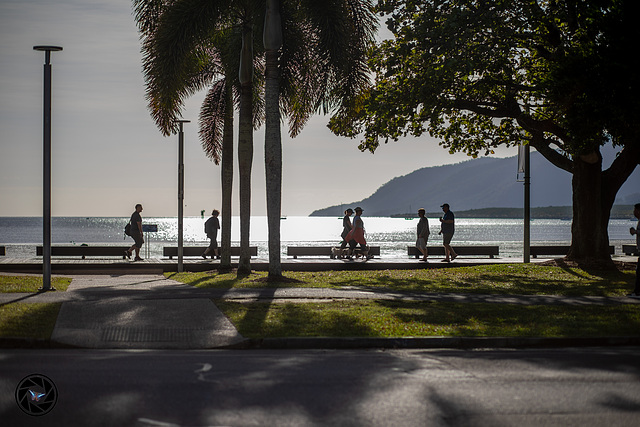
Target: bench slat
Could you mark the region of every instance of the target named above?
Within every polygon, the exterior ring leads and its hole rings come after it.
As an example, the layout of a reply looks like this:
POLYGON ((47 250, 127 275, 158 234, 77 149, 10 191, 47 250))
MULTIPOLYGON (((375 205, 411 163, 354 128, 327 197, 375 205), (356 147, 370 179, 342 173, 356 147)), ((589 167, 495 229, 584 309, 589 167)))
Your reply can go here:
MULTIPOLYGON (((87 256, 119 256, 125 258, 124 252, 130 248, 130 246, 55 246, 51 246, 51 256, 81 256, 83 260, 87 256)), ((43 256, 43 246, 36 246, 36 256, 43 256)))
MULTIPOLYGON (((183 249, 183 256, 201 256, 203 252, 207 249, 207 247, 185 246, 183 249)), ((163 249, 163 256, 167 256, 171 259, 178 256, 178 246, 172 246, 168 247, 164 246, 163 249)), ((240 247, 231 247, 231 256, 237 257, 240 256, 240 247)), ((250 256, 257 257, 257 246, 249 246, 250 256)), ((213 255, 210 252, 209 256, 213 255)))
MULTIPOLYGON (((534 259, 541 255, 558 256, 563 256, 568 254, 570 247, 569 245, 541 245, 537 246, 530 246, 530 254, 534 259)), ((609 246, 609 251, 610 255, 615 253, 615 246, 609 246)))
MULTIPOLYGON (((334 247, 330 246, 293 246, 291 247, 287 247, 287 256, 293 256, 294 260, 299 256, 328 256, 333 258, 333 251, 332 251, 334 247)), ((369 255, 376 256, 380 256, 380 246, 369 246, 369 255)), ((359 247, 355 250, 359 251, 359 247)))
MULTIPOLYGON (((499 255, 499 246, 451 246, 458 255, 477 255, 475 256, 483 255, 492 258, 499 255)), ((444 246, 428 246, 427 249, 429 256, 433 255, 444 256, 445 254, 444 246)), ((407 246, 408 255, 417 258, 422 255, 416 246, 407 246)))

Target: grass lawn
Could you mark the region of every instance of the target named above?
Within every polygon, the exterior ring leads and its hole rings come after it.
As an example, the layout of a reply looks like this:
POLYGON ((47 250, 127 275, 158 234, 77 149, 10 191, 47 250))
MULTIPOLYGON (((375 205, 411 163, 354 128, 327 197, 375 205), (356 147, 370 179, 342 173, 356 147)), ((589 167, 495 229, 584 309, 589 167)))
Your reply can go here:
MULTIPOLYGON (((25 275, 11 276, 0 275, 0 293, 23 293, 38 292, 38 289, 43 286, 42 277, 40 276, 29 276, 25 275)), ((71 278, 61 277, 51 277, 51 285, 58 291, 66 291, 71 282, 71 278)))
POLYGON ((0 337, 15 337, 26 338, 49 339, 53 331, 61 305, 61 303, 12 303, 6 305, 0 306, 0 337))
MULTIPOLYGON (((304 337, 321 336, 336 337, 503 336, 577 337, 586 336, 637 336, 640 330, 640 305, 604 306, 600 305, 582 306, 526 306, 502 304, 358 300, 283 303, 216 300, 216 304, 245 337, 304 337)), ((580 296, 585 295, 608 296, 623 296, 631 290, 635 271, 586 271, 576 268, 513 264, 426 270, 402 270, 342 272, 284 272, 285 279, 278 282, 266 281, 266 273, 255 273, 240 279, 234 273, 221 274, 217 272, 195 273, 168 273, 167 277, 201 288, 222 288, 310 287, 380 289, 422 292, 580 296)))
POLYGON ((437 336, 473 337, 510 336, 557 337, 637 336, 640 330, 640 307, 634 305, 604 306, 524 306, 476 303, 456 303, 401 301, 335 301, 323 303, 298 303, 272 304, 265 302, 244 303, 228 301, 215 301, 216 305, 225 313, 243 336, 250 338, 271 337, 414 337, 437 336))
MULTIPOLYGON (((12 303, 0 306, 0 337, 15 337, 26 338, 49 339, 53 331, 61 303, 12 303)), ((0 293, 36 293, 42 286, 42 276, 15 275, 17 276, 0 275, 0 293)), ((64 277, 51 277, 52 286, 58 291, 66 291, 72 279, 64 277)))
POLYGON ((265 272, 256 272, 244 278, 238 278, 235 273, 204 272, 200 273, 165 273, 166 277, 200 288, 255 288, 312 287, 335 288, 356 287, 368 289, 382 289, 418 292, 448 292, 494 294, 551 295, 579 296, 584 295, 607 296, 624 296, 633 289, 634 271, 596 271, 588 272, 581 269, 519 264, 508 264, 438 269, 414 270, 345 271, 305 272, 284 272, 285 280, 278 282, 267 281, 265 272))

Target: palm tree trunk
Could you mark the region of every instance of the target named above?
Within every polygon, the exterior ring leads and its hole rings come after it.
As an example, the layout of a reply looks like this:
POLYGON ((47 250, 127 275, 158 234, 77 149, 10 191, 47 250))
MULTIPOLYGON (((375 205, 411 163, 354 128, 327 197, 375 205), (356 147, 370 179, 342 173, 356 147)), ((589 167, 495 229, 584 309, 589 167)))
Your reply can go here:
MULTIPOLYGON (((234 157, 233 149, 234 143, 233 141, 234 113, 231 85, 226 85, 225 102, 226 104, 224 122, 224 130, 222 152, 222 169, 221 173, 222 191, 222 213, 221 248, 221 269, 231 269, 231 230, 232 208, 233 167, 234 157)), ((227 82, 232 81, 227 78, 227 82)))
POLYGON ((266 191, 268 226, 269 272, 269 279, 276 279, 282 276, 280 238, 281 198, 282 170, 282 150, 280 124, 279 97, 280 87, 279 52, 282 42, 282 33, 279 6, 279 0, 268 0, 267 5, 263 41, 266 50, 265 83, 265 157, 266 191))
POLYGON ((237 275, 249 275, 251 271, 249 246, 250 236, 251 194, 251 174, 253 155, 253 131, 252 108, 253 95, 252 90, 253 73, 252 28, 246 24, 243 28, 243 35, 239 77, 241 85, 241 93, 239 117, 239 135, 238 150, 239 172, 240 212, 240 256, 237 275))

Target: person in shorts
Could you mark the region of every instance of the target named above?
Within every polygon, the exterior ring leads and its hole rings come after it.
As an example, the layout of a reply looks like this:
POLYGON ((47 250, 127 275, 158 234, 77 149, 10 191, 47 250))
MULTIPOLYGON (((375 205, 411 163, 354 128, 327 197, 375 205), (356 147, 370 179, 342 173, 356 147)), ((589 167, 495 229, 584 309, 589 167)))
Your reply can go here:
POLYGON ((458 256, 453 249, 450 244, 455 230, 455 218, 454 214, 450 210, 449 204, 445 203, 441 207, 444 213, 444 216, 440 218, 441 225, 441 229, 440 233, 443 237, 443 245, 445 249, 445 259, 441 262, 449 262, 454 260, 458 256))
POLYGON ((427 248, 427 244, 428 238, 430 233, 428 220, 425 216, 426 212, 424 208, 420 208, 418 211, 419 219, 420 217, 417 227, 417 238, 416 245, 417 249, 421 252, 423 256, 421 259, 421 261, 427 262, 428 253, 427 248))

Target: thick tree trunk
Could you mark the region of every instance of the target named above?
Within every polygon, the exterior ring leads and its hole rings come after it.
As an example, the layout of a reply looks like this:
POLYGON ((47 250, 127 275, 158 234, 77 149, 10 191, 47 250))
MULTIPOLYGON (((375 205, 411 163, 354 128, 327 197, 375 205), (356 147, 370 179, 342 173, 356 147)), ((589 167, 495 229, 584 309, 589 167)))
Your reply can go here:
POLYGON ((252 88, 253 74, 253 54, 252 47, 253 39, 251 27, 245 26, 243 30, 243 42, 241 56, 239 77, 241 85, 241 93, 239 117, 239 135, 238 150, 240 209, 240 256, 237 275, 249 275, 251 271, 249 246, 250 240, 251 194, 251 174, 253 155, 253 120, 252 112, 253 92, 252 88))
POLYGON ((587 155, 575 156, 574 161, 572 185, 573 189, 573 214, 571 247, 566 259, 578 263, 581 267, 612 268, 613 264, 609 251, 608 224, 612 201, 607 197, 603 197, 603 185, 602 158, 598 150, 587 155))
POLYGON ((282 151, 280 125, 279 100, 279 84, 278 51, 267 50, 266 55, 265 107, 266 118, 265 129, 265 157, 266 191, 268 226, 269 268, 269 278, 279 278, 282 274, 281 264, 280 231, 281 205, 282 161, 282 151))
POLYGON ((251 272, 249 243, 250 245, 250 226, 251 204, 251 174, 253 155, 253 142, 252 109, 251 105, 252 99, 252 84, 242 85, 239 118, 239 131, 238 154, 239 176, 240 210, 240 256, 238 268, 238 275, 245 275, 251 272))
POLYGON ((281 191, 282 175, 282 151, 280 121, 279 98, 280 89, 279 50, 282 44, 282 32, 279 0, 268 0, 266 6, 265 23, 263 37, 263 41, 266 53, 265 80, 265 157, 266 191, 268 226, 269 272, 269 279, 276 279, 282 276, 280 246, 281 191))
POLYGON ((231 269, 231 230, 232 208, 233 167, 234 157, 233 149, 234 145, 233 139, 234 115, 232 92, 230 85, 226 85, 225 99, 226 105, 224 123, 224 133, 223 137, 221 178, 222 186, 222 202, 221 213, 222 217, 221 232, 221 269, 231 269))

